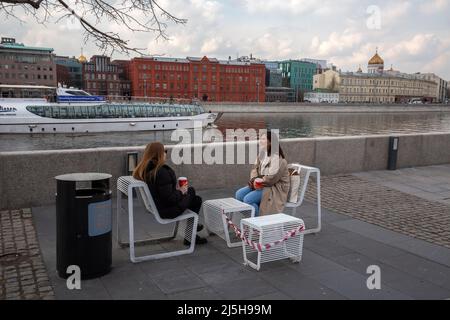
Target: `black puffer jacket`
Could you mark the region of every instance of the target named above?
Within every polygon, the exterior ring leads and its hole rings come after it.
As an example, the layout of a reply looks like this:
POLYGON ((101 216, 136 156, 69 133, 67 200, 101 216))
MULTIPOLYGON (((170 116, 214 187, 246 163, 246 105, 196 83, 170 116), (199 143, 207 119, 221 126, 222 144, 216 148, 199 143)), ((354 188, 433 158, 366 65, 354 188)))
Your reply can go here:
POLYGON ((154 168, 153 162, 150 162, 146 171, 146 181, 155 203, 161 217, 167 219, 172 219, 182 214, 189 206, 193 197, 195 196, 195 191, 190 188, 187 194, 183 195, 181 191, 176 190, 177 180, 175 173, 169 166, 165 165, 159 169, 155 180, 149 172, 154 168))

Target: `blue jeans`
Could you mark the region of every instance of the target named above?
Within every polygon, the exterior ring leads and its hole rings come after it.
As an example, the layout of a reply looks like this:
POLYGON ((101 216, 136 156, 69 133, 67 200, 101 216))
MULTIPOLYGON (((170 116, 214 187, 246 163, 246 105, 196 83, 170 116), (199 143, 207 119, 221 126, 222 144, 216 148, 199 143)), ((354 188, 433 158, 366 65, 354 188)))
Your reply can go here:
POLYGON ((263 189, 257 190, 253 190, 249 187, 245 187, 238 190, 235 195, 235 198, 240 201, 251 205, 255 208, 255 216, 259 216, 259 207, 262 197, 263 193, 263 189))

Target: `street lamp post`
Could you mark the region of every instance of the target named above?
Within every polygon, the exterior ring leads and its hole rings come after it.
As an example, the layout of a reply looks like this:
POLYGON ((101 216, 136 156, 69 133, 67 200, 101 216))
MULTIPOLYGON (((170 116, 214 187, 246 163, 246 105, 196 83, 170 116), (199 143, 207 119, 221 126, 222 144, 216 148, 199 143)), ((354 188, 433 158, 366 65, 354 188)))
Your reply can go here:
POLYGON ((260 102, 259 97, 259 86, 260 84, 258 80, 256 84, 257 84, 257 102, 259 103, 260 102))
POLYGON ((144 95, 145 99, 147 96, 147 92, 146 79, 144 79, 144 95))

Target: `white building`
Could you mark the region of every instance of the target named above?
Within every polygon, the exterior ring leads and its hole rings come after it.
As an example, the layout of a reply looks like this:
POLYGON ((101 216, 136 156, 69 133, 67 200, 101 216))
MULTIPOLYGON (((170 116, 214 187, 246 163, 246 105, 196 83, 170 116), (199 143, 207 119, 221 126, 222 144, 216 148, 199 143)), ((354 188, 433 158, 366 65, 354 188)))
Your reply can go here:
POLYGON ((311 92, 306 92, 304 95, 304 100, 305 102, 318 103, 338 103, 339 101, 339 93, 337 92, 327 92, 313 91, 311 92))
POLYGON ((436 95, 436 102, 440 103, 445 102, 447 98, 448 82, 433 73, 417 73, 416 75, 421 79, 435 82, 437 84, 436 95))

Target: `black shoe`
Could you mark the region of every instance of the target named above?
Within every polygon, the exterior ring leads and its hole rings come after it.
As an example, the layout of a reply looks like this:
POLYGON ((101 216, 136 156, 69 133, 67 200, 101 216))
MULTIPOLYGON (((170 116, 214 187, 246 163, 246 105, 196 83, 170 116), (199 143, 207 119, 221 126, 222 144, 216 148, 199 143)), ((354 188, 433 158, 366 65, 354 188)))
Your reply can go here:
MULTIPOLYGON (((202 245, 207 243, 208 242, 206 238, 199 237, 197 234, 195 241, 197 246, 198 245, 202 245)), ((184 245, 189 246, 191 245, 191 242, 185 239, 184 241, 184 245)))
POLYGON ((199 232, 203 230, 204 228, 204 226, 200 224, 198 224, 197 228, 197 232, 199 232))

